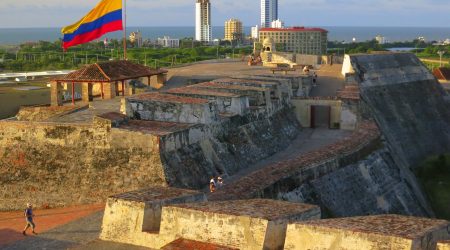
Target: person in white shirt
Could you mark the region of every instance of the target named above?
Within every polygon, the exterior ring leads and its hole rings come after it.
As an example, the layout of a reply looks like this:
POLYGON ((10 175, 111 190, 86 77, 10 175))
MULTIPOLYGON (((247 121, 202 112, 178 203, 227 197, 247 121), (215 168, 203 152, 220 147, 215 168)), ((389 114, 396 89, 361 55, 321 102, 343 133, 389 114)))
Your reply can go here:
POLYGON ((210 182, 210 191, 211 193, 215 192, 216 187, 216 183, 214 177, 211 177, 210 182))

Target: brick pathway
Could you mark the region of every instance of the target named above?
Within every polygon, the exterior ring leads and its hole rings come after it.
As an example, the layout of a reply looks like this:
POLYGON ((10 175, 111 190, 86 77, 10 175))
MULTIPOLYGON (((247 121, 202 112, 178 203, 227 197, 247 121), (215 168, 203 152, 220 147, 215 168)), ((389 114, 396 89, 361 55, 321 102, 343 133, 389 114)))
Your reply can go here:
MULTIPOLYGON (((74 207, 50 209, 43 210, 37 209, 34 210, 35 216, 34 220, 36 224, 36 232, 40 234, 57 227, 79 219, 90 215, 96 212, 104 210, 104 204, 96 204, 94 205, 82 205, 74 207)), ((36 237, 31 235, 31 229, 29 229, 29 236, 23 236, 21 233, 25 225, 25 221, 22 211, 18 211, 14 212, 0 212, 0 248, 18 241, 36 237)))

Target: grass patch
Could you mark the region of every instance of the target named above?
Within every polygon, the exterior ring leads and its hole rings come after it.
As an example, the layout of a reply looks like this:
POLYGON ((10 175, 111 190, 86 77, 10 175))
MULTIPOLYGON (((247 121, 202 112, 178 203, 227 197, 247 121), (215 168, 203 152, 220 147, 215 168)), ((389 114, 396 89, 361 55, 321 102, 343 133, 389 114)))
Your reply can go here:
POLYGON ((431 203, 431 205, 438 218, 443 219, 450 220, 450 154, 445 155, 441 155, 430 158, 423 163, 416 171, 416 175, 420 182, 431 203))

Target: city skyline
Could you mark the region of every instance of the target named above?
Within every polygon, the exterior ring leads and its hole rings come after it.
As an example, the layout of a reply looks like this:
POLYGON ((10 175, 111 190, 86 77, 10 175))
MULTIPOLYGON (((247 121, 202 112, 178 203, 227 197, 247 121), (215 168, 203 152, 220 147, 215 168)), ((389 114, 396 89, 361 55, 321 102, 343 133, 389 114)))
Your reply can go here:
MULTIPOLYGON (((279 17, 289 26, 295 25, 316 26, 385 26, 434 27, 443 27, 450 22, 450 16, 445 13, 450 12, 450 7, 445 0, 414 0, 406 2, 401 0, 386 0, 378 1, 370 0, 362 2, 353 0, 332 1, 328 0, 284 0, 279 2, 279 17)), ((29 27, 62 27, 77 20, 98 2, 97 0, 83 1, 67 0, 63 3, 58 0, 24 0, 20 1, 8 0, 3 0, 0 9, 0 28, 29 27)), ((128 16, 128 26, 195 26, 195 10, 192 1, 180 0, 153 1, 127 0, 128 16)), ((243 20, 244 26, 253 26, 260 23, 260 0, 230 0, 228 1, 213 1, 212 6, 213 17, 212 26, 223 26, 223 22, 231 17, 228 13, 233 13, 233 17, 243 20)))

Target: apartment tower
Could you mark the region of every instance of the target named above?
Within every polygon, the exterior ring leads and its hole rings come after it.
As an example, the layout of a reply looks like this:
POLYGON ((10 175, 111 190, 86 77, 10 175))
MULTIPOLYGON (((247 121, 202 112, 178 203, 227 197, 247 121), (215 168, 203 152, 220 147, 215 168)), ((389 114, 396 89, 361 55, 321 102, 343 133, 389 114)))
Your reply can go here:
POLYGON ((196 33, 195 40, 203 42, 210 42, 212 41, 211 22, 211 5, 209 0, 196 0, 196 33))
POLYGON ((261 0, 261 27, 263 28, 267 28, 271 27, 271 22, 278 19, 278 0, 261 0))
POLYGON ((244 36, 243 31, 243 26, 241 21, 237 19, 230 19, 225 22, 225 33, 224 40, 231 41, 238 40, 242 40, 244 36))

